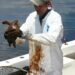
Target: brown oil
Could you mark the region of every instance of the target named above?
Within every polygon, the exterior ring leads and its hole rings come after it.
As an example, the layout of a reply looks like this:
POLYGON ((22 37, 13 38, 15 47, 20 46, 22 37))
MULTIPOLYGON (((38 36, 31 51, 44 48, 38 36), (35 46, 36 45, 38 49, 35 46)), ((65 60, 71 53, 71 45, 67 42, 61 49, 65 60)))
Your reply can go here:
MULTIPOLYGON (((34 52, 31 59, 30 64, 30 71, 34 70, 35 71, 37 72, 40 71, 41 67, 40 68, 40 63, 43 56, 42 49, 41 45, 38 43, 34 43, 33 47, 34 46, 34 47, 35 48, 31 47, 36 50, 32 51, 34 52)), ((32 45, 31 44, 31 46, 32 46, 32 45)))

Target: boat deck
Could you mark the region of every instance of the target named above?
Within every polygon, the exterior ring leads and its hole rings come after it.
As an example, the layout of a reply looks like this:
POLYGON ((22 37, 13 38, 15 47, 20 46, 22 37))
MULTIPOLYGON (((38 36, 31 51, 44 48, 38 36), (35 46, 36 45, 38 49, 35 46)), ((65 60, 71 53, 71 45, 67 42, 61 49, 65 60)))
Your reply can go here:
MULTIPOLYGON (((25 72, 21 70, 15 72, 13 72, 7 75, 26 75, 27 72, 25 72)), ((24 70, 28 71, 29 69, 29 67, 27 66, 23 68, 24 70)))
POLYGON ((67 66, 63 69, 63 75, 75 75, 75 61, 72 62, 67 66))
MULTIPOLYGON (((64 63, 64 67, 63 67, 63 75, 75 75, 75 60, 67 57, 64 57, 64 62, 63 63, 64 63)), ((3 73, 0 73, 0 75, 26 75, 26 72, 22 71, 22 70, 14 71, 14 72, 10 72, 10 71, 12 71, 12 69, 6 69, 6 70, 4 69, 3 73), (4 73, 6 72, 6 70, 11 70, 7 72, 10 72, 9 74, 4 73)), ((27 66, 22 69, 27 70, 29 69, 28 66, 27 66)))
MULTIPOLYGON (((71 63, 63 69, 63 75, 75 75, 75 61, 71 63)), ((21 71, 19 71, 15 72, 8 75, 26 75, 26 73, 21 71)))
POLYGON ((18 71, 13 73, 7 74, 10 75, 25 75, 27 74, 21 71, 18 71))
MULTIPOLYGON (((63 56, 64 54, 63 59, 63 66, 64 64, 63 71, 63 75, 75 75, 75 39, 74 41, 68 42, 67 41, 67 45, 65 45, 63 44, 62 46, 63 56)), ((28 58, 29 60, 29 54, 25 54, 25 55, 20 56, 10 59, 3 61, 0 62, 0 66, 12 66, 18 68, 19 68, 19 72, 18 70, 13 72, 12 71, 14 70, 10 69, 6 69, 5 67, 4 72, 1 68, 0 71, 0 75, 25 75, 27 74, 25 72, 20 70, 21 69, 25 66, 26 66, 30 65, 28 64, 29 62, 28 58), (7 72, 9 74, 6 74, 6 70, 7 72), (17 62, 17 60, 18 60, 18 61, 17 62), (3 73, 4 73, 5 74, 3 74, 3 73)), ((24 69, 25 69, 25 68, 24 67, 24 69)))

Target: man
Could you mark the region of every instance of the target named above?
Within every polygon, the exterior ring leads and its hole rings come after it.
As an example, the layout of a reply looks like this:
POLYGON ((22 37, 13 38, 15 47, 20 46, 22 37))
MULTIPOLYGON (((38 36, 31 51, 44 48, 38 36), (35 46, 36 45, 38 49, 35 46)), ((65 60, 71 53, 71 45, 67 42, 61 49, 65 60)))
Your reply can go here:
MULTIPOLYGON (((52 9, 51 1, 49 0, 31 0, 31 2, 32 2, 34 6, 36 11, 30 14, 27 19, 25 23, 22 25, 20 29, 23 33, 25 35, 26 32, 30 33, 31 34, 32 34, 31 38, 35 40, 36 40, 42 44, 44 44, 42 47, 43 52, 42 52, 44 56, 41 61, 40 63, 42 69, 44 70, 45 74, 46 75, 62 75, 63 59, 63 55, 61 49, 61 40, 63 36, 63 28, 61 18, 61 16, 56 12, 52 9)), ((30 60, 32 55, 32 50, 30 48, 30 60)), ((41 74, 45 75, 42 73, 41 73, 41 74)), ((31 59, 30 61, 32 61, 31 59)))
MULTIPOLYGON (((55 11, 54 11, 52 7, 51 2, 50 0, 31 0, 31 1, 33 4, 36 11, 32 12, 28 17, 26 20, 26 22, 20 27, 20 31, 21 30, 23 34, 22 37, 24 37, 24 39, 28 39, 32 41, 29 42, 30 50, 29 48, 29 53, 30 59, 29 57, 30 64, 29 62, 30 70, 30 74, 35 75, 62 75, 63 61, 63 54, 61 50, 61 46, 62 44, 61 40, 63 36, 63 27, 61 18, 60 14, 59 14, 55 11), (34 48, 33 46, 34 44, 34 48)), ((21 44, 24 40, 22 40, 18 38, 17 37, 16 42, 17 44, 21 44)))

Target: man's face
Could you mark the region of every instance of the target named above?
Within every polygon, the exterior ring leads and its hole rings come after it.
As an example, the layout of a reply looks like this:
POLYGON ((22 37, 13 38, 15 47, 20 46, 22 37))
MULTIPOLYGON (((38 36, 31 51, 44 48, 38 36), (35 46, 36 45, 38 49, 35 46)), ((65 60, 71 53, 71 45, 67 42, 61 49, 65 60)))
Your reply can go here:
POLYGON ((48 9, 47 4, 43 4, 38 6, 34 5, 35 9, 36 10, 38 15, 41 16, 45 13, 47 9, 48 9))

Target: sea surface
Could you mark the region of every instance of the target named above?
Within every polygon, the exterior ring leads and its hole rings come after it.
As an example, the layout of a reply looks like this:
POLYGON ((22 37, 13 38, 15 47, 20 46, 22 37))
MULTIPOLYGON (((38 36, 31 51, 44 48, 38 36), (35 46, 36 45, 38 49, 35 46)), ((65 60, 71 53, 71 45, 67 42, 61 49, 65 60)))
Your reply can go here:
MULTIPOLYGON (((21 46, 20 46, 15 47, 17 48, 9 47, 7 42, 4 38, 4 31, 5 31, 7 27, 6 25, 2 25, 1 23, 3 20, 7 20, 12 21, 17 19, 17 21, 18 19, 21 26, 25 21, 30 12, 34 11, 34 8, 32 4, 29 0, 0 0, 0 61, 8 59, 21 55, 25 54, 29 52, 28 49, 28 41, 24 44, 21 46)), ((64 38, 68 41, 74 40, 75 38, 75 0, 54 0, 52 1, 54 10, 55 10, 61 14, 64 27, 64 38)))

